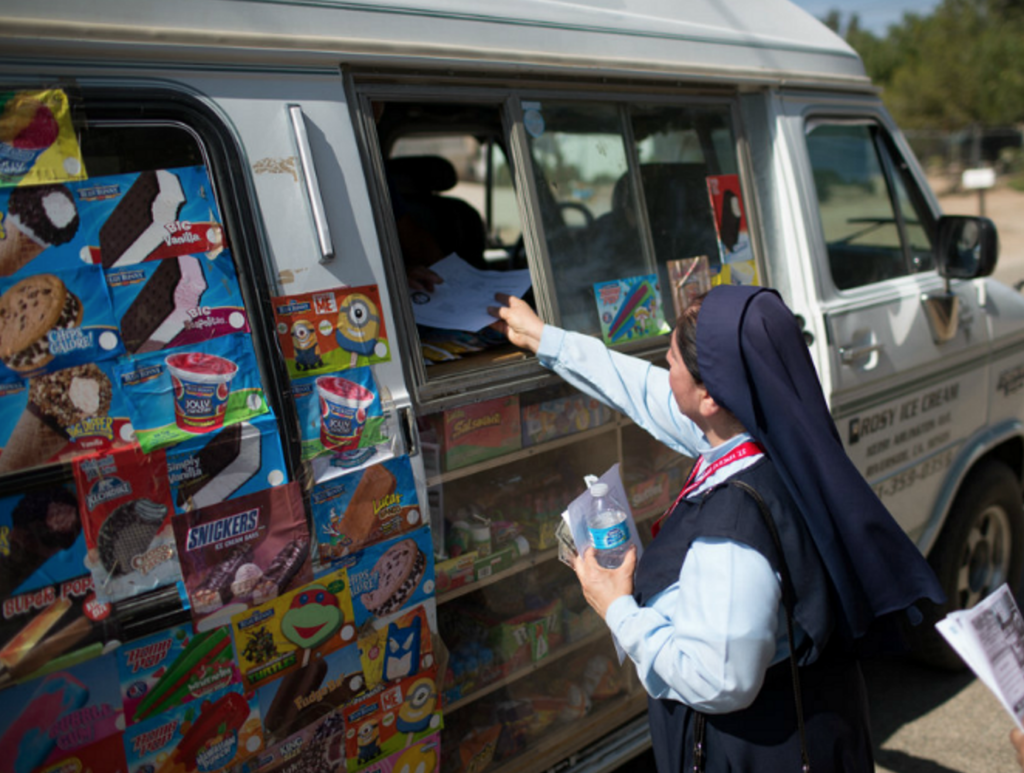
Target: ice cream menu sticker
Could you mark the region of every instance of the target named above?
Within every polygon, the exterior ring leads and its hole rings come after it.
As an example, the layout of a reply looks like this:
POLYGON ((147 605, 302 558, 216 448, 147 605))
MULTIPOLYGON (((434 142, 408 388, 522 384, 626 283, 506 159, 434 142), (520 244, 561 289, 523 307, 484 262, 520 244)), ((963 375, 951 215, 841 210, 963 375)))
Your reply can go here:
POLYGON ((72 122, 67 96, 62 90, 50 89, 36 91, 0 92, 0 187, 21 185, 30 186, 45 183, 84 179, 86 175, 79 146, 72 122))
POLYGON ((115 388, 114 360, 75 366, 22 381, 0 383, 0 472, 4 473, 45 464, 57 458, 69 458, 82 453, 104 450, 134 441, 134 433, 120 390, 115 388))
POLYGON ((606 344, 616 344, 643 339, 668 333, 669 328, 664 319, 659 283, 656 275, 646 275, 594 284, 594 290, 603 338, 606 344))
POLYGON ((253 689, 279 678, 343 647, 352 645, 354 656, 358 660, 358 651, 355 645, 357 635, 347 572, 341 569, 320 577, 315 583, 306 585, 233 617, 231 623, 238 650, 238 660, 246 690, 253 689))
POLYGON ((93 266, 0 280, 0 380, 10 381, 52 372, 75 365, 112 359, 124 352, 107 287, 100 270, 93 266))
POLYGON ((185 583, 196 628, 200 632, 228 624, 233 616, 278 597, 282 593, 311 581, 310 538, 299 484, 291 483, 174 517, 172 521, 185 583))
POLYGON ((712 277, 712 284, 756 285, 760 283, 748 233, 745 209, 738 174, 707 176, 708 191, 714 215, 714 221, 718 238, 721 262, 720 271, 712 277))
POLYGON ((83 182, 5 189, 0 186, 0 276, 11 276, 24 268, 31 274, 43 252, 47 268, 74 268, 90 263, 117 269, 147 261, 193 254, 212 261, 226 249, 225 235, 205 167, 196 166, 93 178, 83 182))
POLYGON ((250 420, 268 410, 250 337, 242 334, 231 334, 188 347, 123 358, 117 365, 118 384, 128 405, 136 435, 143 450, 147 452, 237 423, 250 420))
POLYGON ((303 459, 310 459, 325 454, 375 446, 385 441, 384 428, 385 423, 377 387, 371 368, 364 367, 333 374, 298 380, 293 383, 293 394, 299 416, 303 459))
POLYGON ((279 344, 292 378, 324 374, 390 360, 390 347, 381 312, 381 304, 377 285, 370 285, 354 288, 339 288, 272 299, 279 344))

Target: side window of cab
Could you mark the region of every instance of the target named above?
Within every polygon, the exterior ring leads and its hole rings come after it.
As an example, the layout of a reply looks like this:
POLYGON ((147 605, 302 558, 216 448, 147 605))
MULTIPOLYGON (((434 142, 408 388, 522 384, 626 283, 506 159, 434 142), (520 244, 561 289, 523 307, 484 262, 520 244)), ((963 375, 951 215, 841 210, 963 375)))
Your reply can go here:
POLYGON ((840 290, 847 290, 933 269, 934 219, 903 161, 882 128, 873 121, 821 121, 808 124, 806 140, 816 188, 819 211, 828 252, 829 267, 834 286, 840 290))

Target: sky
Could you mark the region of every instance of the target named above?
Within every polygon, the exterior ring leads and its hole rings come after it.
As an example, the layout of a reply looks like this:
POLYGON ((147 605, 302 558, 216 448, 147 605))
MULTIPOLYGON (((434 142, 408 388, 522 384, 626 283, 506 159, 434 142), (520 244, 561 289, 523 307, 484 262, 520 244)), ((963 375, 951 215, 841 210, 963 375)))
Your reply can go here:
POLYGON ((899 23, 906 11, 922 15, 928 15, 940 4, 940 0, 792 0, 795 4, 803 8, 816 17, 823 18, 833 9, 841 11, 844 25, 850 14, 857 13, 862 27, 879 36, 884 36, 889 25, 899 23))

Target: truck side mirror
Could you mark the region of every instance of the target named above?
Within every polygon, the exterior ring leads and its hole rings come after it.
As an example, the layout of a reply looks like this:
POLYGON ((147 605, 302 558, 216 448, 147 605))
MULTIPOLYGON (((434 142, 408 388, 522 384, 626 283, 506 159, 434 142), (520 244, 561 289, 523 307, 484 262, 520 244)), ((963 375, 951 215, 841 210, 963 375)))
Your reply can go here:
POLYGON ((986 217, 954 216, 941 216, 938 222, 938 249, 936 258, 939 274, 947 279, 969 279, 991 275, 996 265, 998 250, 998 240, 996 228, 993 222, 986 217))

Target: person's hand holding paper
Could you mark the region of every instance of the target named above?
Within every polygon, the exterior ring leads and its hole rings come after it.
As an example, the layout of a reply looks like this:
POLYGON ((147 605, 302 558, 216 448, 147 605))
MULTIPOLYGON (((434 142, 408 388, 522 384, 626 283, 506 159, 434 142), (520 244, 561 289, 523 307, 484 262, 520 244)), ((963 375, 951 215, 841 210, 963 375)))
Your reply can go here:
POLYGON ((495 319, 488 312, 488 307, 493 306, 495 294, 500 293, 521 297, 530 287, 531 281, 528 269, 512 271, 485 271, 474 268, 456 254, 452 254, 431 266, 431 270, 443 279, 443 283, 434 285, 432 294, 421 290, 412 290, 410 295, 417 324, 432 327, 475 332, 493 323, 495 319))

